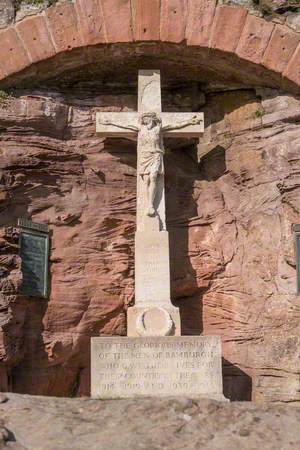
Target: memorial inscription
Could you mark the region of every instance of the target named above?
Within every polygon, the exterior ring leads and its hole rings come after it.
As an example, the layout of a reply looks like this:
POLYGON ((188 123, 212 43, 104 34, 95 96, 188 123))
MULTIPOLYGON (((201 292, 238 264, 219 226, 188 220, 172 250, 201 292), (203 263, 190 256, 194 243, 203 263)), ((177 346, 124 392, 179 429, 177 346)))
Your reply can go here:
POLYGON ((23 279, 21 290, 22 294, 30 296, 44 297, 45 299, 48 295, 48 270, 49 248, 49 240, 48 227, 45 225, 32 222, 26 219, 21 219, 17 222, 21 229, 20 236, 20 256, 22 261, 21 268, 23 279))
POLYGON ((128 338, 124 341, 114 338, 92 339, 92 396, 104 398, 129 397, 152 396, 154 391, 161 396, 176 395, 206 396, 209 392, 210 398, 221 399, 220 392, 222 392, 221 375, 221 350, 219 337, 213 336, 199 337, 128 338))

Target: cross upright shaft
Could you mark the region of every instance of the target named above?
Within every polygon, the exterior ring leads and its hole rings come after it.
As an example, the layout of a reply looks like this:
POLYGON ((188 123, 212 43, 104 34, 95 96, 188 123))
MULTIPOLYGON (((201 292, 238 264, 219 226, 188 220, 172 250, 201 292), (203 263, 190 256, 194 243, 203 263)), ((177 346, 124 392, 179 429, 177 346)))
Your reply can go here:
POLYGON ((164 151, 163 144, 163 135, 178 137, 193 137, 200 136, 204 130, 202 113, 161 113, 161 95, 160 72, 153 70, 140 70, 138 88, 138 112, 104 113, 97 113, 97 131, 105 136, 129 137, 138 135, 137 152, 137 210, 135 244, 135 306, 128 309, 128 335, 180 334, 180 324, 178 310, 172 306, 170 299, 170 280, 169 241, 166 229, 165 207, 164 172, 162 156, 164 151), (154 309, 168 313, 173 324, 172 331, 165 332, 166 327, 162 326, 160 330, 153 331, 154 322, 145 333, 145 313, 154 309), (149 213, 149 199, 152 195, 153 214, 149 213), (153 199, 153 185, 155 190, 153 199), (150 118, 144 119, 147 114, 150 118), (149 119, 152 124, 148 125, 149 119))

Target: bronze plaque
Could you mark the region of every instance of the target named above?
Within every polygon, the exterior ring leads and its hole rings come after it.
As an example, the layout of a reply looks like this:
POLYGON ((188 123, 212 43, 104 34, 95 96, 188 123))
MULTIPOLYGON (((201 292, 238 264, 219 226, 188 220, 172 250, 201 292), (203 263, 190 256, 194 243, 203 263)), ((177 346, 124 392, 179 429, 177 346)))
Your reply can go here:
POLYGON ((48 298, 48 278, 49 256, 49 234, 38 232, 34 230, 26 229, 21 229, 20 238, 20 254, 22 261, 21 267, 23 278, 22 286, 21 290, 24 295, 48 298))

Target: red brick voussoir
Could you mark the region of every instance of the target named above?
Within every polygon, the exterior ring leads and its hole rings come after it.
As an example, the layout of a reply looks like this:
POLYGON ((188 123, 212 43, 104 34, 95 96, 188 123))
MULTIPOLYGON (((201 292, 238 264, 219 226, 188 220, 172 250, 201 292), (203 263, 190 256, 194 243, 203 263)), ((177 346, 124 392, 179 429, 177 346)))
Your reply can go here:
POLYGON ((188 5, 188 10, 186 30, 186 37, 188 45, 195 45, 208 48, 210 40, 213 21, 215 15, 216 5, 216 0, 189 0, 188 5))
POLYGON ((51 35, 57 52, 68 51, 83 45, 79 25, 79 20, 73 3, 64 3, 45 9, 45 15, 49 29, 51 35))
POLYGON ((25 48, 14 27, 9 28, 0 32, 0 71, 2 74, 3 78, 7 76, 11 75, 20 71, 31 64, 31 61, 29 57, 28 53, 25 48))
POLYGON ((275 25, 271 22, 267 22, 266 20, 256 17, 257 16, 248 15, 236 50, 236 54, 241 58, 247 60, 256 64, 260 64, 263 56, 268 44, 275 25))
POLYGON ((239 7, 232 7, 225 5, 217 7, 213 23, 211 36, 210 43, 210 47, 220 50, 228 52, 234 52, 237 46, 241 36, 242 30, 243 30, 248 12, 246 9, 239 7))
POLYGON ((74 49, 97 45, 149 41, 178 43, 203 48, 216 59, 222 51, 227 54, 226 58, 234 58, 249 63, 249 71, 255 65, 264 69, 260 72, 274 74, 275 85, 280 86, 280 76, 283 81, 282 85, 295 91, 300 91, 300 34, 283 25, 279 25, 251 15, 248 10, 241 7, 226 5, 216 6, 216 0, 76 0, 72 2, 61 3, 46 9, 43 13, 31 16, 0 32, 0 80, 10 83, 18 73, 22 71, 22 78, 31 78, 36 71, 27 69, 40 61, 50 59, 61 53, 67 53, 74 49))
POLYGON ((166 42, 172 42, 177 43, 182 42, 185 38, 186 22, 188 7, 187 0, 161 0, 160 17, 160 37, 161 41, 166 42))
POLYGON ((134 39, 137 41, 146 41, 151 40, 158 41, 160 38, 160 0, 131 0, 132 7, 133 13, 133 21, 134 39))
POLYGON ((56 50, 47 27, 46 21, 44 17, 40 15, 24 19, 16 24, 15 28, 23 44, 26 48, 30 58, 32 62, 37 62, 44 59, 50 58, 56 54, 56 50))
POLYGON ((283 74, 283 77, 291 81, 297 85, 300 86, 300 44, 298 44, 298 46, 293 56, 289 62, 283 74))
POLYGON ((262 60, 262 64, 268 69, 278 73, 282 73, 285 69, 292 57, 295 51, 300 40, 300 34, 292 31, 285 26, 281 25, 276 25, 273 32, 267 48, 265 52, 262 60))
POLYGON ((131 9, 131 5, 130 0, 100 0, 100 7, 102 11, 104 22, 106 42, 110 43, 133 42, 133 30, 131 9))
POLYGON ((94 45, 107 42, 106 41, 104 19, 101 6, 100 4, 100 0, 77 0, 75 4, 75 8, 78 16, 80 29, 83 45, 94 45))

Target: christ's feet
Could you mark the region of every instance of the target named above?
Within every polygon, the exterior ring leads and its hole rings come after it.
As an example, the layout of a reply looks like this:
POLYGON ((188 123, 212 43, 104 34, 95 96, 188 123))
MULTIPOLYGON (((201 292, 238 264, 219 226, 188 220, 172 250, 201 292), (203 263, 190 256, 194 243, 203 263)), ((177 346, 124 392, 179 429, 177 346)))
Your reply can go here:
POLYGON ((154 208, 152 207, 154 206, 150 206, 147 213, 148 216, 153 217, 156 215, 156 212, 154 208))

